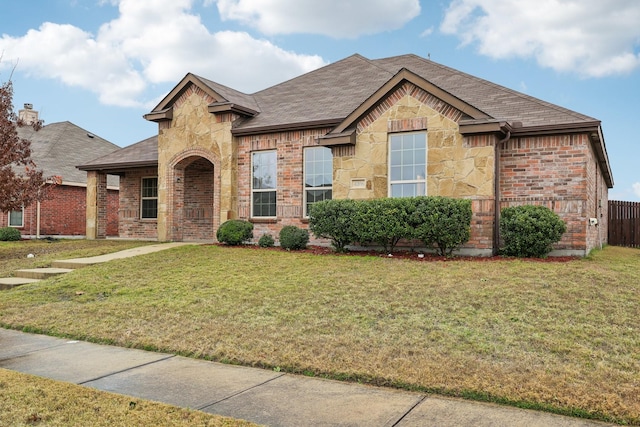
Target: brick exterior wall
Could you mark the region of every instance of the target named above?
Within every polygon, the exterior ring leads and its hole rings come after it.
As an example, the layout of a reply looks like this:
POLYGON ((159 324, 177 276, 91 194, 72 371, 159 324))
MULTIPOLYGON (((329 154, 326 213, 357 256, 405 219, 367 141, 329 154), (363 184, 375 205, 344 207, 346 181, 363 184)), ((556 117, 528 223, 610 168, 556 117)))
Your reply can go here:
POLYGON ((218 226, 214 224, 214 167, 208 160, 201 158, 194 161, 184 168, 183 175, 184 184, 181 188, 175 187, 176 200, 182 200, 181 212, 177 213, 179 201, 174 203, 174 215, 178 215, 182 218, 178 231, 181 235, 182 240, 210 240, 214 238, 218 226), (182 191, 182 197, 177 196, 182 191))
MULTIPOLYGON (((40 215, 40 236, 84 236, 86 232, 86 188, 81 186, 60 185, 49 189, 49 198, 41 202, 40 215)), ((118 236, 118 209, 119 203, 118 190, 107 190, 105 196, 107 200, 106 219, 106 230, 107 236, 118 236)), ((34 203, 24 209, 24 227, 18 227, 23 236, 37 236, 37 204, 34 203)), ((0 228, 8 225, 8 214, 3 212, 0 216, 0 228)))
MULTIPOLYGON (((303 218, 304 185, 303 180, 303 148, 317 145, 317 138, 327 133, 331 129, 316 129, 318 130, 297 131, 242 137, 238 138, 238 218, 251 221, 254 225, 254 240, 256 241, 264 234, 272 234, 276 239, 283 226, 294 225, 303 228, 308 228, 308 221, 303 218), (252 162, 251 153, 265 150, 277 150, 277 203, 276 207, 277 219, 269 219, 251 218, 251 181, 252 173, 251 168, 252 162)), ((321 243, 325 240, 312 240, 312 243, 321 243)))
POLYGON ((589 226, 589 218, 599 216, 596 206, 602 205, 602 238, 606 241, 606 218, 607 190, 588 135, 584 134, 572 134, 568 135, 513 138, 501 148, 500 167, 501 208, 527 204, 546 206, 558 214, 567 224, 567 232, 554 249, 587 252, 594 247, 598 239, 596 227, 589 226))
POLYGON ((120 202, 118 214, 119 220, 119 236, 125 238, 157 238, 157 220, 147 219, 141 219, 141 181, 143 177, 157 177, 157 168, 149 168, 128 172, 120 177, 120 202))

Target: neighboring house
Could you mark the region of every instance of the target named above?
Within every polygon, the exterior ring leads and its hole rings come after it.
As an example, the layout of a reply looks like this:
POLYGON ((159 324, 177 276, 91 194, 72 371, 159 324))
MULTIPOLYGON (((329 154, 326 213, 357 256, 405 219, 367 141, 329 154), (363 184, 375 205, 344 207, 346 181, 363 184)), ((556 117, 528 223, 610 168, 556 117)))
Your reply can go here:
MULTIPOLYGON (((49 186, 47 198, 40 203, 36 202, 19 210, 0 214, 0 227, 9 226, 18 228, 24 237, 33 236, 84 236, 86 229, 86 182, 87 178, 86 173, 78 170, 75 166, 100 156, 117 151, 119 147, 67 121, 49 124, 36 131, 29 124, 38 121, 38 112, 32 109, 31 104, 25 104, 25 108, 19 111, 19 117, 28 124, 17 128, 18 136, 31 141, 32 158, 38 169, 43 171, 45 177, 58 176, 62 179, 61 185, 49 186)), ((109 178, 107 190, 104 195, 110 213, 107 219, 105 235, 114 236, 118 235, 118 178, 114 176, 109 178)))
MULTIPOLYGON (((472 199, 471 239, 460 252, 488 256, 499 248, 499 211, 506 206, 530 204, 547 205, 567 223, 567 232, 553 253, 582 255, 606 240, 608 188, 614 186, 600 121, 410 54, 375 60, 355 55, 253 94, 246 94, 190 73, 144 118, 159 123, 159 135, 79 167, 88 172, 88 184, 100 195, 104 192, 107 173, 120 175, 120 203, 119 234, 123 237, 150 237, 161 241, 212 240, 220 224, 233 217, 253 222, 255 240, 265 233, 276 235, 284 225, 308 226, 308 206, 317 200, 349 198, 358 199, 430 195, 472 199)), ((104 238, 104 207, 99 196, 87 202, 87 237, 104 238)))

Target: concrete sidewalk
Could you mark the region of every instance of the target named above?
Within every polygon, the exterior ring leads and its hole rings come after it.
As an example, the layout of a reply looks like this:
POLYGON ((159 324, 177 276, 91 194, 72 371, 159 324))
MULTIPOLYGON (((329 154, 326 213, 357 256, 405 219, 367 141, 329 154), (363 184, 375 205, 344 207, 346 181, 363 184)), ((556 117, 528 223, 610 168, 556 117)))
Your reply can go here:
POLYGON ((272 426, 528 426, 551 426, 570 427, 603 426, 608 424, 533 411, 422 394, 305 377, 252 368, 233 366, 160 353, 106 346, 0 329, 0 368, 8 369, 140 398, 152 400, 272 426))

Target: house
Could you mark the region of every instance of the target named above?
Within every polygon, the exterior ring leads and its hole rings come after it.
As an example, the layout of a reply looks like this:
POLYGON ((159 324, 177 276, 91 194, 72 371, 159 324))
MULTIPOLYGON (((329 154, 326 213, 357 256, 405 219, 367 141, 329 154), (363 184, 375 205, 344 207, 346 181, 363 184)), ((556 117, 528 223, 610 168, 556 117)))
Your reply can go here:
MULTIPOLYGON (((47 199, 24 207, 20 210, 0 214, 0 227, 9 226, 19 229, 23 237, 36 236, 84 236, 86 229, 86 173, 78 170, 75 166, 100 156, 117 151, 119 147, 67 121, 49 124, 36 131, 29 124, 39 121, 38 112, 29 104, 25 104, 24 109, 20 110, 18 115, 27 125, 16 128, 19 137, 31 141, 32 158, 38 169, 42 170, 45 177, 60 176, 62 181, 60 185, 49 185, 47 199)), ((107 219, 105 235, 112 236, 117 235, 118 205, 118 176, 110 176, 108 182, 108 186, 104 195, 109 208, 110 214, 107 219)))
POLYGON ((554 254, 583 255, 607 239, 607 200, 613 181, 600 121, 413 55, 371 60, 357 54, 253 94, 246 94, 193 74, 187 74, 145 118, 159 124, 157 136, 80 166, 88 175, 88 184, 98 196, 87 201, 87 237, 104 238, 105 209, 102 199, 107 174, 120 176, 120 203, 119 234, 123 237, 150 237, 162 241, 213 240, 220 223, 236 218, 252 221, 256 238, 267 232, 275 236, 284 225, 308 226, 308 206, 318 200, 348 198, 359 199, 429 195, 471 199, 473 212, 471 238, 460 253, 483 255, 494 254, 499 246, 499 213, 503 207, 525 204, 547 205, 567 223, 567 232, 555 247, 554 254))

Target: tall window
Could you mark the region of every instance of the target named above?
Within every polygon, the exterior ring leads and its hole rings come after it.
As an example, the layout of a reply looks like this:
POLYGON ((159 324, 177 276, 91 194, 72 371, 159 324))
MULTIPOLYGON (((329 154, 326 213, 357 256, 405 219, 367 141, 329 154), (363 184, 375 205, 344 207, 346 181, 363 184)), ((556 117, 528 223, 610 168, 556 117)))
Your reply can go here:
POLYGON ((305 205, 304 214, 305 217, 309 215, 309 207, 314 203, 320 201, 332 199, 333 160, 331 149, 327 147, 311 147, 304 150, 304 201, 305 205))
POLYGON ((10 211, 9 214, 8 221, 8 225, 11 227, 23 227, 24 225, 24 208, 23 208, 19 210, 10 211))
POLYGON ((426 162, 427 158, 426 133, 422 132, 419 133, 394 134, 390 136, 389 151, 389 191, 390 197, 409 197, 426 195, 426 162))
POLYGON ((265 151, 263 152, 256 152, 252 153, 252 217, 276 217, 276 199, 277 177, 277 155, 276 151, 265 151))
POLYGON ((158 193, 158 177, 153 177, 151 178, 142 178, 141 185, 141 219, 157 219, 158 193))

